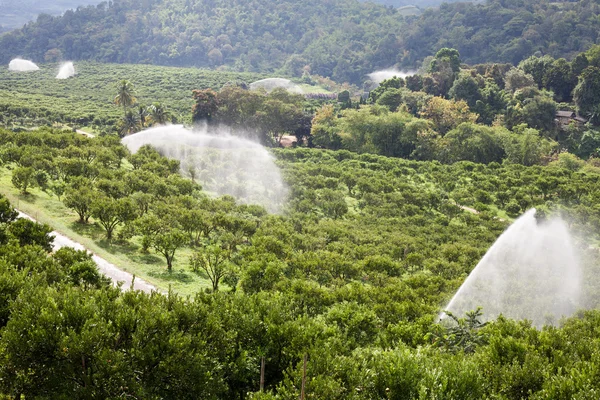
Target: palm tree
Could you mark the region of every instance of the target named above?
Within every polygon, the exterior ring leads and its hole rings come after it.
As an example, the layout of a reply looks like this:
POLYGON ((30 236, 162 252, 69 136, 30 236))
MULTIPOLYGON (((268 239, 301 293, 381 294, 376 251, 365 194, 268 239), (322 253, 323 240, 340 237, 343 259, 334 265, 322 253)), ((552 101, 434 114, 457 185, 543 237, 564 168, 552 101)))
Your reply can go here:
POLYGON ((149 121, 149 107, 146 107, 142 105, 137 105, 137 114, 140 121, 140 124, 142 128, 143 128, 148 125, 149 121))
POLYGON ((163 104, 159 103, 154 103, 148 107, 148 113, 149 117, 153 124, 164 124, 172 121, 172 116, 170 112, 166 108, 163 104))
POLYGON ((141 125, 138 114, 128 109, 125 113, 123 118, 120 122, 120 126, 119 131, 122 136, 133 133, 137 132, 141 129, 141 125))
POLYGON ((117 88, 117 94, 114 99, 115 104, 123 106, 124 114, 127 114, 127 108, 135 104, 136 100, 134 96, 135 92, 134 85, 130 82, 126 80, 123 80, 118 83, 117 88))

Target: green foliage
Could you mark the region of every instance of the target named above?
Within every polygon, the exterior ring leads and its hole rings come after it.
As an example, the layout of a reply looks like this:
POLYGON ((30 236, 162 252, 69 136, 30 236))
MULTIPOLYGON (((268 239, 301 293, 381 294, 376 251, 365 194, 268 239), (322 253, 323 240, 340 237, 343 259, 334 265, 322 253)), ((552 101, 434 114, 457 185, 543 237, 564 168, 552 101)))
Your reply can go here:
POLYGON ((472 76, 464 74, 461 74, 454 82, 449 92, 449 97, 450 97, 456 100, 464 100, 468 104, 470 108, 473 108, 476 104, 478 100, 481 100, 481 95, 479 86, 476 80, 472 76))
POLYGON ((20 189, 23 194, 27 194, 27 189, 34 184, 34 176, 35 170, 30 167, 19 167, 14 170, 11 181, 16 188, 20 189))
MULTIPOLYGON (((143 104, 151 104, 148 119, 152 116, 152 105, 157 102, 165 106, 175 122, 190 122, 190 111, 193 104, 190 95, 194 89, 219 89, 228 81, 239 80, 251 82, 265 77, 260 74, 220 72, 189 68, 179 68, 144 65, 131 65, 101 64, 89 62, 76 62, 77 75, 68 81, 68 86, 64 81, 55 79, 57 64, 43 64, 35 74, 18 74, 4 69, 0 70, 0 126, 14 127, 51 125, 57 122, 78 127, 85 127, 98 133, 116 132, 124 116, 123 109, 114 104, 115 90, 119 82, 125 79, 135 86, 137 101, 143 104), (40 86, 39 81, 43 80, 44 84, 40 86)), ((137 125, 141 123, 138 112, 132 110, 132 115, 137 125)))
POLYGON ((39 20, 13 32, 6 33, 0 40, 0 62, 5 63, 19 55, 38 61, 64 59, 108 62, 230 68, 247 71, 273 72, 280 70, 299 78, 307 68, 313 74, 330 77, 339 82, 360 83, 366 74, 398 63, 406 67, 414 67, 443 48, 456 49, 457 53, 440 53, 432 71, 440 71, 442 63, 457 73, 460 53, 462 61, 473 64, 495 60, 516 64, 538 51, 556 57, 566 57, 585 50, 595 43, 599 23, 591 16, 599 14, 595 2, 537 3, 532 5, 496 0, 488 3, 448 4, 415 17, 406 10, 365 2, 342 0, 326 3, 314 0, 303 4, 287 0, 279 3, 263 0, 251 3, 227 0, 172 0, 139 2, 130 0, 122 0, 115 3, 79 8, 60 17, 40 16, 39 20), (538 21, 552 21, 546 26, 538 21), (401 37, 389 32, 402 32, 401 37))
POLYGON ((204 121, 214 124, 223 124, 244 135, 254 134, 264 144, 270 144, 274 141, 279 142, 283 134, 293 134, 300 138, 307 136, 310 131, 310 117, 304 113, 305 100, 303 96, 291 93, 282 88, 277 88, 269 93, 262 90, 249 90, 236 86, 225 86, 219 92, 195 91, 194 95, 196 103, 193 112, 193 117, 196 122, 204 121))
POLYGON ((216 292, 219 290, 219 282, 228 275, 232 273, 230 262, 232 255, 229 250, 218 245, 207 245, 200 251, 194 254, 190 260, 191 267, 196 273, 201 269, 207 274, 212 284, 212 290, 216 292))
POLYGON ((483 315, 483 311, 480 308, 466 313, 465 318, 460 318, 447 311, 445 313, 447 318, 450 318, 450 321, 444 319, 440 333, 435 333, 432 335, 433 345, 441 347, 448 351, 453 352, 462 351, 466 353, 474 353, 477 347, 486 343, 486 337, 480 330, 487 324, 480 321, 483 315))
POLYGON ((464 160, 482 163, 501 162, 505 157, 505 153, 503 141, 506 136, 511 136, 508 132, 502 129, 480 126, 470 123, 464 123, 447 133, 440 145, 444 149, 440 149, 447 158, 443 161, 454 162, 464 160))
POLYGON ((154 249, 165 257, 167 264, 167 268, 170 273, 172 270, 173 262, 176 251, 185 244, 187 238, 185 234, 177 229, 173 229, 165 232, 159 232, 151 238, 151 244, 154 249))
POLYGON ((73 209, 79 216, 79 222, 83 223, 87 223, 92 211, 92 206, 97 194, 94 193, 92 189, 88 186, 81 185, 79 188, 72 187, 67 191, 63 201, 66 206, 73 209))
POLYGON ((10 234, 18 240, 21 246, 31 245, 35 245, 39 246, 47 252, 52 251, 52 244, 54 240, 54 236, 49 236, 53 229, 49 226, 44 224, 38 224, 25 218, 20 218, 11 223, 7 231, 10 234))
POLYGON ((326 4, 319 1, 301 4, 291 1, 276 4, 262 0, 251 5, 245 2, 195 0, 191 2, 176 0, 139 2, 122 0, 115 4, 111 3, 69 11, 62 17, 43 16, 26 28, 7 34, 0 39, 0 61, 7 62, 17 55, 32 58, 40 63, 49 51, 60 52, 65 59, 204 67, 225 67, 248 71, 272 72, 286 65, 291 72, 299 73, 305 65, 310 64, 312 74, 331 77, 340 82, 349 81, 357 82, 366 74, 379 67, 388 66, 396 62, 399 46, 395 38, 387 39, 389 29, 399 29, 403 23, 402 13, 396 9, 370 3, 341 0, 326 4), (71 37, 84 37, 84 30, 97 32, 77 41, 71 41, 71 37), (28 46, 28 37, 40 37, 44 39, 28 46), (304 60, 299 67, 293 67, 299 54, 304 60), (361 65, 352 65, 347 61, 356 57, 361 65), (125 13, 132 15, 129 19, 121 19, 125 13), (364 35, 368 30, 374 35, 364 35), (321 31, 328 33, 320 36, 321 31))
POLYGON ((459 51, 453 48, 448 48, 444 47, 437 52, 429 67, 431 72, 441 72, 447 64, 453 73, 458 73, 460 69, 460 65, 461 61, 459 51))
POLYGON ((129 198, 118 199, 114 199, 104 196, 97 196, 92 202, 90 206, 90 212, 91 216, 98 220, 100 224, 104 227, 108 240, 112 239, 113 232, 119 224, 125 224, 135 219, 136 215, 133 202, 129 198))
POLYGON ((532 4, 521 2, 508 2, 495 0, 484 3, 462 4, 445 4, 434 12, 427 12, 407 26, 403 38, 403 50, 407 50, 400 63, 405 66, 411 66, 417 61, 434 54, 442 47, 450 47, 459 51, 462 61, 471 64, 495 61, 516 64, 538 51, 556 58, 587 50, 595 41, 595 37, 589 34, 598 30, 598 22, 588 16, 598 14, 597 4, 589 2, 562 3, 558 4, 544 2, 532 4), (549 25, 540 24, 540 21, 552 21, 549 25))
POLYGON ((18 213, 6 198, 2 195, 0 195, 0 223, 9 223, 13 221, 18 217, 18 213))
POLYGON ((385 91, 379 96, 376 102, 379 105, 385 106, 391 111, 396 111, 401 103, 402 105, 402 91, 399 89, 391 89, 385 91))
POLYGON ((578 110, 582 115, 591 116, 598 123, 600 119, 599 117, 600 97, 600 68, 596 67, 588 67, 583 70, 579 78, 579 82, 575 88, 573 94, 574 101, 577 104, 578 110))
POLYGON ((217 97, 217 93, 210 89, 203 90, 195 90, 193 93, 195 103, 193 107, 192 113, 192 117, 193 121, 197 123, 202 121, 211 122, 214 115, 217 111, 219 106, 219 101, 217 97))
POLYGON ((118 83, 116 88, 117 90, 117 94, 114 99, 114 103, 123 107, 125 112, 127 108, 132 106, 136 103, 136 98, 134 97, 135 93, 135 89, 132 83, 126 80, 123 80, 118 83))
MULTIPOLYGON (((40 164, 53 182, 67 182, 69 188, 62 201, 91 198, 83 217, 102 225, 102 220, 113 223, 120 204, 133 213, 114 226, 117 238, 133 249, 134 257, 151 261, 160 274, 156 253, 168 260, 194 254, 191 264, 172 264, 171 280, 195 268, 212 280, 210 294, 198 286, 194 297, 119 291, 99 276, 87 253, 64 249, 49 255, 44 227, 30 222, 15 222, 11 205, 1 201, 4 219, 0 244, 0 392, 9 396, 46 397, 114 398, 125 395, 141 398, 298 398, 304 355, 308 354, 306 396, 331 399, 416 398, 464 399, 581 396, 600 390, 595 372, 599 313, 593 310, 564 321, 562 326, 536 330, 527 323, 500 319, 482 326, 477 311, 446 330, 433 322, 441 309, 508 224, 507 215, 516 216, 529 207, 542 207, 549 216, 559 208, 570 213, 571 227, 580 239, 586 274, 585 294, 597 292, 598 252, 586 244, 595 242, 600 225, 596 168, 563 153, 552 166, 529 166, 513 163, 457 161, 451 164, 417 161, 365 153, 304 148, 271 150, 291 190, 287 207, 281 215, 269 215, 257 205, 237 205, 232 197, 211 198, 196 184, 179 176, 179 165, 148 146, 131 155, 112 137, 87 138, 70 132, 44 129, 28 132, 0 131, 0 153, 6 156, 5 174, 14 171, 16 165, 40 164), (261 358, 265 358, 265 394, 256 396, 261 358), (44 163, 31 155, 31 146, 47 156, 44 163), (458 206, 486 209, 478 215, 458 206)), ((496 138, 509 157, 528 159, 545 141, 536 130, 520 124, 514 131, 466 122, 435 139, 458 142, 447 147, 464 155, 495 158, 496 138)), ((343 111, 343 118, 366 119, 391 135, 418 137, 432 125, 404 111, 393 113, 379 106, 343 111)), ((349 124, 339 131, 342 140, 364 148, 389 149, 378 130, 366 130, 364 137, 349 124)), ((333 106, 324 107, 313 127, 338 126, 333 106)), ((39 191, 30 191, 43 203, 39 191)))

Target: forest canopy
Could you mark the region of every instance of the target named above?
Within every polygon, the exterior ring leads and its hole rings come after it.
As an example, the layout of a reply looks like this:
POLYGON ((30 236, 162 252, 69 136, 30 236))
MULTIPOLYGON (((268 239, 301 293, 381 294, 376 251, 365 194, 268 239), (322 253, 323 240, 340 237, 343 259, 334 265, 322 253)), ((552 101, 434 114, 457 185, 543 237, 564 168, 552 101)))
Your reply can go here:
POLYGON ((274 2, 263 0, 247 1, 229 0, 151 0, 145 1, 118 0, 66 12, 61 18, 42 14, 36 22, 0 37, 0 62, 6 63, 15 56, 26 56, 38 62, 64 59, 124 63, 138 63, 235 69, 241 71, 280 72, 290 76, 301 76, 304 70, 342 82, 360 83, 367 73, 397 65, 412 68, 419 66, 424 58, 433 55, 441 47, 457 48, 466 63, 497 62, 516 63, 534 54, 569 58, 597 43, 600 28, 598 3, 591 1, 558 3, 542 2, 508 2, 492 0, 484 4, 461 3, 445 4, 438 9, 431 9, 419 16, 404 16, 400 9, 350 0, 296 2, 289 0, 274 2))

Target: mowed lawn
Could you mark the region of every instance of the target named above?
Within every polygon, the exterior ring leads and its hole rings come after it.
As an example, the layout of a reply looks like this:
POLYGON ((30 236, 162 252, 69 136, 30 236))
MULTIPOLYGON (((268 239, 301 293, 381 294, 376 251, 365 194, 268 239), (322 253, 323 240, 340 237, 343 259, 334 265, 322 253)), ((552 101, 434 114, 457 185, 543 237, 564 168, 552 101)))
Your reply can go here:
MULTIPOLYGON (((120 241, 116 238, 109 242, 105 237, 105 230, 90 217, 90 223, 86 224, 79 223, 77 214, 63 205, 56 196, 52 196, 36 188, 28 189, 28 194, 24 195, 12 185, 10 167, 1 167, 0 172, 0 192, 10 200, 14 207, 38 220, 49 225, 58 232, 81 244, 94 253, 112 263, 121 269, 140 277, 159 288, 165 291, 170 288, 181 295, 192 295, 210 288, 210 282, 203 274, 194 273, 189 266, 189 259, 193 252, 192 248, 186 247, 180 248, 176 253, 172 273, 168 272, 164 257, 151 249, 147 253, 142 251, 139 236, 127 241, 120 241)), ((220 290, 229 290, 224 284, 220 290)))

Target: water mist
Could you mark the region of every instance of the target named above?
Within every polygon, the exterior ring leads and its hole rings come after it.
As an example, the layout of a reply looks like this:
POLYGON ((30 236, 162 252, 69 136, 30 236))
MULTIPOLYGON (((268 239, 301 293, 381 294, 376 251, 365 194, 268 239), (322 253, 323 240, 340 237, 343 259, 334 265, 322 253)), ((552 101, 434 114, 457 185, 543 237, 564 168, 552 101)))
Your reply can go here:
POLYGON ((67 79, 74 76, 76 72, 74 66, 72 62, 68 62, 63 64, 62 64, 56 77, 56 79, 67 79))
MULTIPOLYGON (((540 327, 546 324, 556 324, 560 318, 572 315, 582 305, 582 271, 579 258, 566 224, 559 218, 553 218, 547 221, 538 222, 535 217, 535 209, 531 209, 518 219, 500 236, 471 273, 445 309, 460 317, 464 317, 464 313, 482 306, 484 320, 494 319, 501 314, 510 318, 531 320, 534 326, 540 327)), ((439 318, 443 319, 446 315, 442 313, 439 318)))
POLYGON ((301 87, 297 85, 291 81, 287 79, 279 78, 268 78, 253 82, 249 85, 251 90, 256 90, 260 88, 264 89, 269 93, 275 89, 282 88, 293 93, 300 94, 304 93, 301 87))
POLYGON ((36 64, 31 61, 18 58, 16 58, 11 61, 10 62, 8 67, 9 71, 20 72, 36 71, 40 69, 39 68, 36 64))
POLYGON ((262 205, 271 212, 279 212, 287 198, 288 190, 274 161, 274 157, 261 145, 251 140, 230 134, 224 127, 210 132, 205 128, 191 131, 180 125, 167 125, 153 128, 125 137, 122 142, 134 153, 144 145, 151 145, 166 157, 177 159, 181 162, 182 174, 196 178, 204 189, 219 195, 231 195, 242 203, 262 205))
POLYGON ((368 75, 369 79, 378 84, 385 80, 393 78, 394 76, 399 77, 404 79, 408 76, 414 75, 417 71, 401 71, 394 68, 389 69, 381 70, 373 72, 368 75))

